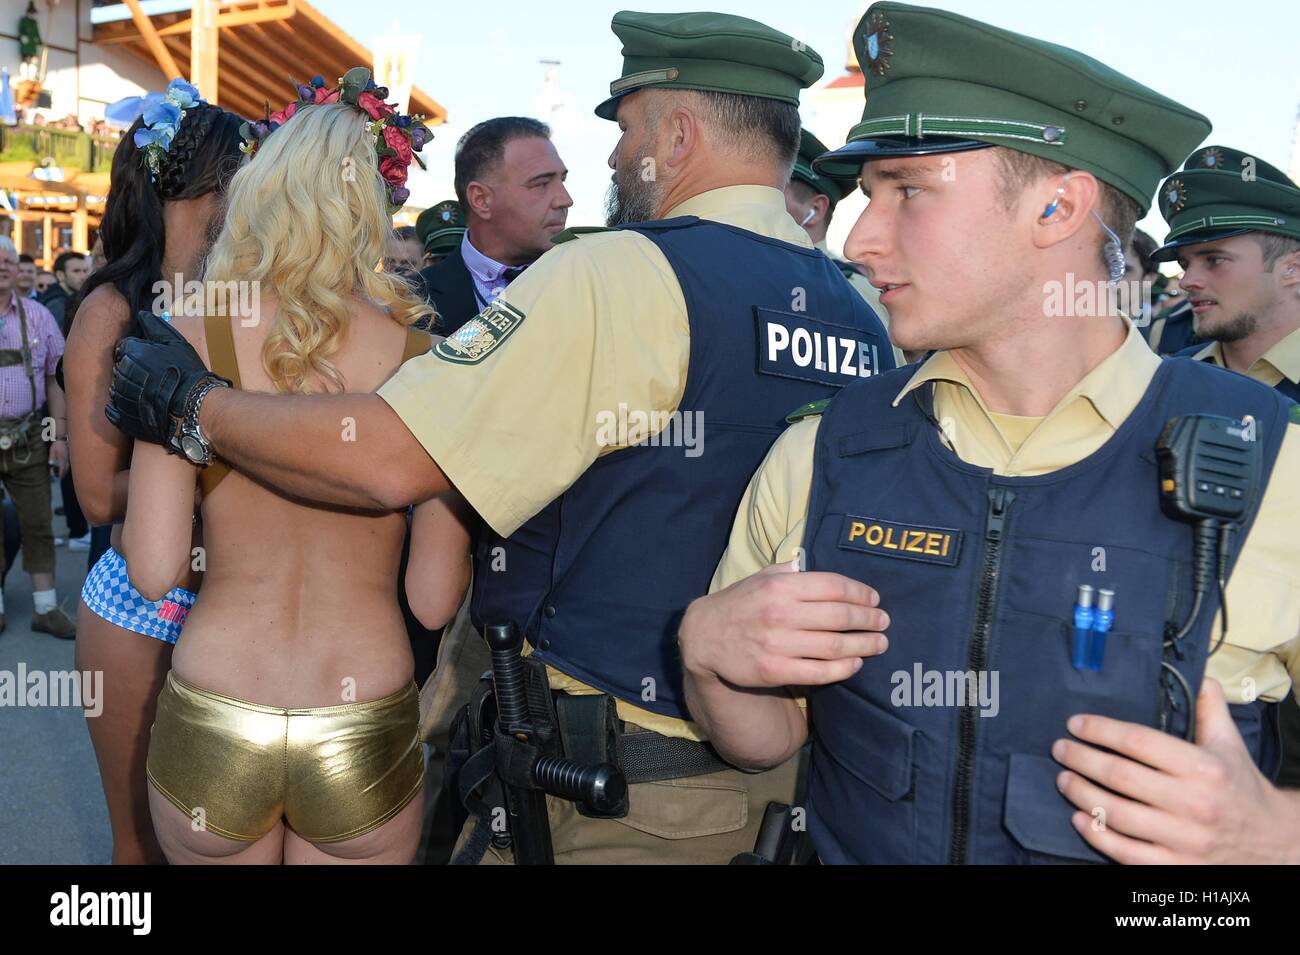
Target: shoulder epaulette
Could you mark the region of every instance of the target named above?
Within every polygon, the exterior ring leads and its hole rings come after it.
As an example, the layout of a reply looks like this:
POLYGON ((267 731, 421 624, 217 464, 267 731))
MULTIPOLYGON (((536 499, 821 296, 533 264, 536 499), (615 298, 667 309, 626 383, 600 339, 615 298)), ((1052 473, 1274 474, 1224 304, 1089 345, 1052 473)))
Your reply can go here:
POLYGON ((578 226, 566 229, 554 236, 551 240, 553 244, 559 244, 573 240, 585 234, 609 231, 614 231, 608 227, 602 226, 578 226))
POLYGON ((795 423, 806 418, 821 415, 831 403, 832 397, 806 403, 787 415, 785 419, 787 423, 795 423))

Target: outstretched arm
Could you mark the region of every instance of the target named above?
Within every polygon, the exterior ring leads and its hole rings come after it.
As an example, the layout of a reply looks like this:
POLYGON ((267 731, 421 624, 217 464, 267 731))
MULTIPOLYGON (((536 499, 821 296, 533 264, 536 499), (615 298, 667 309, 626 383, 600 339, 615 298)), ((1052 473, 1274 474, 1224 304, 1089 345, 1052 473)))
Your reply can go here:
POLYGON ((210 392, 201 405, 200 426, 220 457, 239 469, 300 498, 362 508, 395 509, 424 501, 450 487, 444 474, 387 403, 374 394, 348 394, 321 396, 292 396, 261 394, 221 388, 210 392))

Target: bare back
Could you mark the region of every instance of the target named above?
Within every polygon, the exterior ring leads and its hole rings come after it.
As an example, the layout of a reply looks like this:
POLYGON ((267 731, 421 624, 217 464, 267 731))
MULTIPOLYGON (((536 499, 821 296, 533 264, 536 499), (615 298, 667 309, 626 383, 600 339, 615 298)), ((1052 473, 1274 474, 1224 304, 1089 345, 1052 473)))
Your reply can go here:
MULTIPOLYGON (((202 501, 206 570, 203 587, 172 661, 178 675, 194 684, 238 698, 284 707, 324 706, 382 697, 410 682, 414 665, 396 594, 399 559, 406 522, 403 512, 376 513, 330 508, 291 498, 234 470, 202 501)), ((342 346, 331 358, 349 392, 373 392, 401 365, 408 332, 374 305, 354 300, 342 346)), ((240 382, 244 390, 274 392, 261 360, 262 343, 274 324, 275 298, 263 294, 260 322, 250 328, 231 318, 240 382)), ((184 317, 174 322, 211 366, 203 321, 184 317)), ((350 420, 340 420, 338 441, 350 441, 350 420)))

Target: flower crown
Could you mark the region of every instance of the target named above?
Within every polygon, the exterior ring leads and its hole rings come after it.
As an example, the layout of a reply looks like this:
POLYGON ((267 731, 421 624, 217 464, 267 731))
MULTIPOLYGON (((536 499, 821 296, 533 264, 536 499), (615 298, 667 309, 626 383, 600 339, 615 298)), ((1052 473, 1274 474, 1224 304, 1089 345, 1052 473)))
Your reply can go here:
POLYGON ((192 108, 207 103, 200 97, 198 88, 178 78, 172 80, 166 90, 162 100, 146 109, 142 116, 143 124, 135 133, 133 139, 135 146, 142 151, 151 174, 151 180, 156 181, 163 159, 166 155, 187 111, 192 108))
POLYGON ((263 141, 304 107, 342 101, 357 108, 371 118, 367 128, 375 138, 379 171, 386 184, 390 211, 400 209, 410 196, 406 186, 409 166, 414 159, 424 169, 426 164, 417 154, 432 137, 431 131, 423 124, 421 116, 398 114, 395 107, 385 101, 389 90, 375 84, 368 69, 356 66, 340 78, 338 88, 327 88, 322 77, 314 77, 310 84, 296 85, 298 99, 272 114, 267 103, 265 119, 243 124, 241 134, 244 140, 241 149, 249 157, 254 156, 263 141))

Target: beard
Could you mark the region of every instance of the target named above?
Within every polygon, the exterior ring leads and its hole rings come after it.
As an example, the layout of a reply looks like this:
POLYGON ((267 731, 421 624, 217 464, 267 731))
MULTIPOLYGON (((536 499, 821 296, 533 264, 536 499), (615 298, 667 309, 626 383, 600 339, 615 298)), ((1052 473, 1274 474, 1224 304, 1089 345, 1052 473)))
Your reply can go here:
POLYGON ((625 168, 617 168, 606 195, 606 225, 612 227, 637 222, 649 221, 657 218, 663 189, 655 179, 645 179, 640 170, 647 168, 643 160, 650 154, 651 148, 647 147, 639 152, 631 163, 625 168))
POLYGON ((1240 312, 1216 327, 1209 329, 1197 329, 1197 333, 1202 337, 1214 341, 1230 343, 1240 341, 1253 335, 1259 326, 1259 319, 1257 315, 1247 312, 1240 312))

